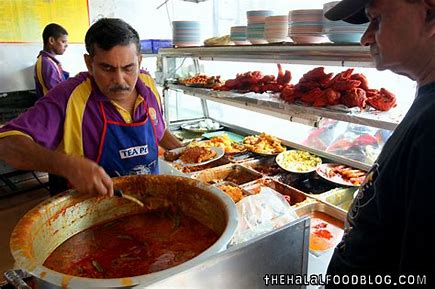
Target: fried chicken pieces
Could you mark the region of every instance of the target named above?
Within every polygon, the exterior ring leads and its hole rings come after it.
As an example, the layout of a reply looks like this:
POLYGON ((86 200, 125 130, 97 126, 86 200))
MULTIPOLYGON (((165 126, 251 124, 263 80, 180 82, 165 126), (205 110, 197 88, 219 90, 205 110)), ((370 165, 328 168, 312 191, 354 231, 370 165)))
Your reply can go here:
POLYGON ((183 163, 194 164, 201 163, 209 160, 216 156, 216 152, 210 149, 211 148, 199 147, 187 147, 183 152, 179 158, 183 163))
POLYGON ((243 145, 251 151, 256 153, 265 154, 277 154, 282 152, 287 149, 283 146, 282 147, 281 141, 277 138, 273 136, 269 135, 265 133, 261 133, 260 135, 252 136, 248 136, 244 138, 243 145))
POLYGON ((206 147, 201 147, 195 146, 197 147, 187 147, 184 151, 180 153, 173 152, 167 151, 169 152, 165 152, 164 156, 165 160, 170 161, 174 161, 180 159, 183 163, 188 164, 198 164, 209 160, 215 157, 216 156, 216 152, 206 147))
POLYGON ((218 187, 233 199, 232 200, 236 203, 242 199, 243 198, 243 194, 241 189, 235 186, 229 185, 223 185, 218 187))
POLYGON ((296 85, 286 85, 279 96, 287 102, 292 103, 299 100, 309 105, 317 107, 323 107, 331 105, 343 104, 348 107, 357 107, 364 109, 367 104, 380 111, 387 111, 396 105, 396 99, 395 95, 383 88, 379 90, 373 89, 369 89, 367 78, 363 74, 359 73, 353 74, 353 69, 348 69, 338 74, 333 77, 332 73, 326 74, 323 67, 318 67, 306 73, 305 73, 296 85))
POLYGON ((304 74, 296 85, 289 84, 292 78, 290 70, 283 70, 280 64, 278 64, 278 75, 264 75, 259 71, 250 71, 245 73, 237 74, 236 78, 227 80, 223 85, 217 84, 213 89, 222 91, 235 90, 258 93, 269 92, 280 93, 280 98, 289 103, 293 103, 298 100, 308 105, 318 107, 324 107, 333 105, 342 104, 350 108, 354 107, 358 107, 362 109, 366 108, 367 104, 380 111, 387 111, 396 106, 396 96, 384 88, 379 89, 369 89, 367 77, 361 73, 353 73, 354 69, 350 68, 335 75, 332 73, 325 73, 324 67, 318 67, 304 74))
POLYGON ((249 92, 262 93, 268 91, 274 92, 278 92, 282 91, 283 87, 288 84, 291 80, 291 72, 288 70, 283 70, 281 65, 278 63, 278 74, 276 77, 273 75, 264 75, 259 71, 251 71, 237 75, 235 79, 230 79, 225 82, 224 85, 217 85, 212 89, 223 91, 235 90, 239 90, 249 92))
POLYGON ((218 147, 224 149, 225 153, 229 154, 240 153, 246 151, 245 145, 235 142, 229 138, 227 134, 222 134, 224 135, 216 136, 209 140, 199 142, 195 142, 195 141, 189 144, 189 147, 197 146, 206 147, 218 147))
POLYGON ((360 170, 349 167, 342 165, 337 165, 330 167, 326 168, 325 172, 324 172, 326 176, 330 178, 334 177, 338 175, 339 176, 344 180, 358 186, 362 184, 364 180, 366 173, 360 170))

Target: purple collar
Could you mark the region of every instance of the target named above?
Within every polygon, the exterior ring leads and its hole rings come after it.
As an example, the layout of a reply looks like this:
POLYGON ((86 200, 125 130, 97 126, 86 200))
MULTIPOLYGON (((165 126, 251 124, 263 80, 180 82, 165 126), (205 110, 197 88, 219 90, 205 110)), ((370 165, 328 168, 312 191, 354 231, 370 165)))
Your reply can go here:
POLYGON ((60 62, 60 61, 56 59, 55 54, 48 52, 44 50, 42 50, 40 51, 38 56, 42 55, 50 58, 57 64, 61 63, 60 62))

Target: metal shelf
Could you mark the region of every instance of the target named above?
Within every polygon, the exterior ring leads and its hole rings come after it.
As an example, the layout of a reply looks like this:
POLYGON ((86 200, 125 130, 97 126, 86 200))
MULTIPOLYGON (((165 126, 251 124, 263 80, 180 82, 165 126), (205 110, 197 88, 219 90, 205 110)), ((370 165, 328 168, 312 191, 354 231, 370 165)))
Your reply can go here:
POLYGON ((390 130, 394 130, 404 115, 398 111, 393 110, 389 112, 369 111, 360 112, 348 111, 340 111, 327 108, 321 108, 311 107, 295 104, 288 104, 276 97, 267 94, 255 94, 253 93, 243 94, 226 91, 216 91, 209 89, 188 87, 180 85, 168 84, 169 89, 181 91, 185 94, 216 102, 233 106, 257 112, 304 124, 314 125, 322 118, 326 118, 390 130))
POLYGON ((175 48, 170 48, 160 49, 159 55, 170 58, 191 57, 203 60, 231 61, 246 62, 286 63, 297 64, 317 64, 339 66, 375 67, 368 47, 357 45, 315 44, 311 45, 284 44, 251 45, 233 46, 207 47, 175 48))

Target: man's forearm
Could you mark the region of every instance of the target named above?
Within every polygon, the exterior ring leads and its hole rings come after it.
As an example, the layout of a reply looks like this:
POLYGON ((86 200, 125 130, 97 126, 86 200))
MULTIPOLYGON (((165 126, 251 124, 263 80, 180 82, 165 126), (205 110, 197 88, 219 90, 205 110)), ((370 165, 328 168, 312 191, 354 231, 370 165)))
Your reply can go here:
POLYGON ((49 172, 55 174, 65 176, 64 167, 67 160, 68 156, 62 153, 49 150, 36 143, 30 139, 24 136, 10 136, 8 137, 0 138, 0 159, 17 169, 26 170, 32 170, 49 172))
POLYGON ((82 193, 96 194, 113 196, 113 184, 111 179, 104 169, 95 162, 84 157, 69 155, 56 151, 52 151, 41 146, 24 136, 11 136, 0 139, 0 159, 6 162, 10 165, 18 169, 27 170, 34 170, 47 172, 62 176, 68 179, 73 188, 82 193))
POLYGON ((170 131, 168 128, 166 128, 165 133, 162 139, 159 144, 163 148, 168 150, 180 147, 184 146, 183 145, 170 131))

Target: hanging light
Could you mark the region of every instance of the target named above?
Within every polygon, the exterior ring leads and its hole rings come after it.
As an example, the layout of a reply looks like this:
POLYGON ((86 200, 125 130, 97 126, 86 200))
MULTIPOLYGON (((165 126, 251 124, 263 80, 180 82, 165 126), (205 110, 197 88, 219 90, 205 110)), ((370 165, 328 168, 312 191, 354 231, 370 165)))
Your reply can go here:
MULTIPOLYGON (((209 0, 180 0, 182 1, 189 2, 198 3, 207 1, 209 0)), ((168 0, 166 0, 155 9, 158 9, 164 5, 168 2, 170 1, 168 0)))

